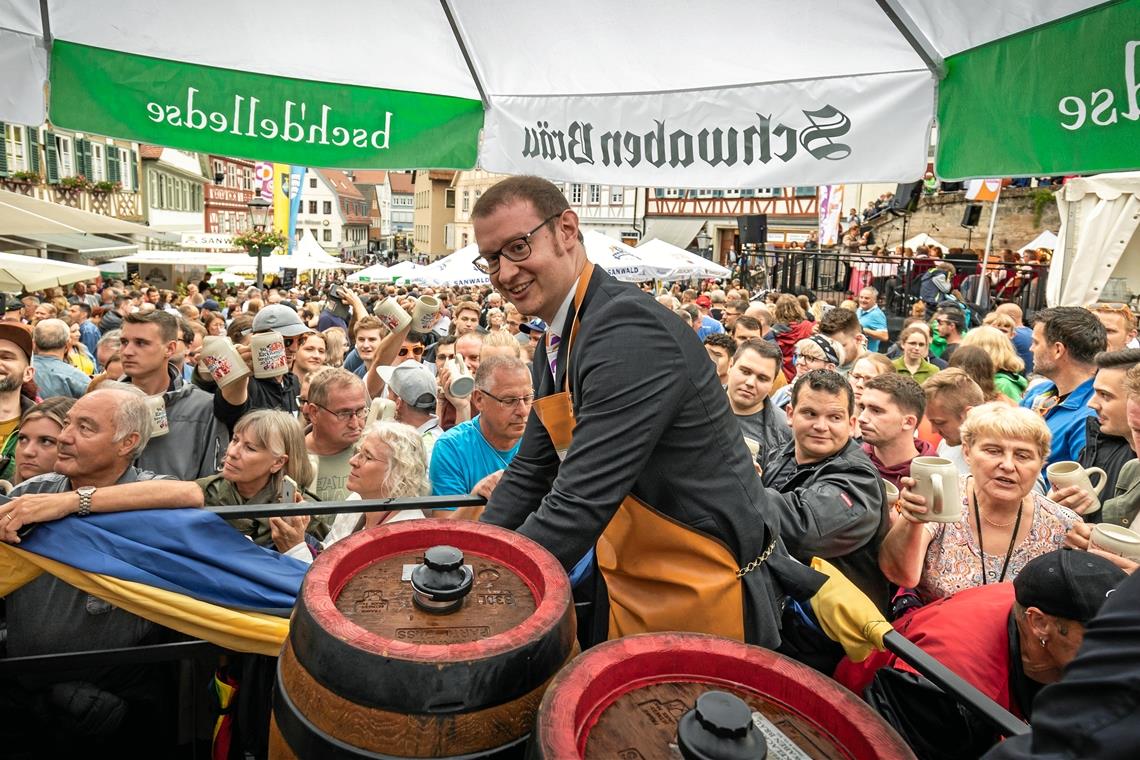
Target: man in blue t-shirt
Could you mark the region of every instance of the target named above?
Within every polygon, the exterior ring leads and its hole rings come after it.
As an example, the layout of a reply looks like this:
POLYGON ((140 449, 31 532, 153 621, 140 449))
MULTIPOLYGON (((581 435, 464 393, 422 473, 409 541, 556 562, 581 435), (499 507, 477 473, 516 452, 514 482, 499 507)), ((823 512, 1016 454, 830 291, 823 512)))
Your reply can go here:
POLYGON ((878 305, 878 291, 872 287, 865 287, 858 294, 858 308, 856 313, 864 333, 867 337, 867 350, 871 352, 878 352, 882 341, 889 341, 888 324, 884 313, 878 305))
POLYGON ((1094 357, 1106 348, 1106 334, 1104 326, 1089 310, 1078 307, 1054 307, 1038 311, 1035 316, 1032 348, 1036 372, 1048 379, 1031 387, 1021 401, 1021 406, 1035 410, 1044 418, 1052 434, 1051 450, 1048 463, 1077 460, 1086 443, 1086 419, 1096 413, 1087 405, 1093 393, 1093 382, 1096 369, 1094 357))
POLYGON ((502 473, 517 453, 534 398, 531 376, 526 364, 517 358, 495 356, 481 362, 475 376, 475 389, 472 394, 473 405, 481 412, 472 419, 457 425, 439 437, 434 446, 429 472, 434 495, 476 495, 489 498, 502 473))

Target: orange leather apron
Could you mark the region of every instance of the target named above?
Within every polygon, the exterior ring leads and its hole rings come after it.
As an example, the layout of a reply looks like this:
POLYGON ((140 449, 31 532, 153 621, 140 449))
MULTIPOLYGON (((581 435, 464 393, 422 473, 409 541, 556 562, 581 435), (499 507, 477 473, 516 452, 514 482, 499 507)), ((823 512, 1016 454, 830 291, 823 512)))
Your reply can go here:
MULTIPOLYGON (((744 641, 742 570, 729 548, 716 539, 671 519, 632 494, 626 496, 596 544, 598 565, 606 583, 609 600, 609 639, 649 632, 678 631, 707 633, 744 641)), ((565 341, 560 360, 565 363, 563 390, 535 401, 533 409, 549 435, 561 459, 569 450, 575 425, 571 394, 568 390, 569 358, 579 325, 580 309, 594 265, 589 262, 580 276, 573 303, 575 315, 569 340, 565 341)))

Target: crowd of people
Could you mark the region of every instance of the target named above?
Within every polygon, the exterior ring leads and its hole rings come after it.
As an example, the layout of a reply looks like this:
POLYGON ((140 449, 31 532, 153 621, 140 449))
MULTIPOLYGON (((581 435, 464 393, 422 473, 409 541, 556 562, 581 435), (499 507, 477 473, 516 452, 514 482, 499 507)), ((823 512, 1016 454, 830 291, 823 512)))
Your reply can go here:
MULTIPOLYGON (((869 284, 837 306, 803 293, 751 293, 737 282, 705 282, 658 291, 619 284, 585 262, 573 213, 539 185, 522 183, 484 196, 475 212, 476 234, 493 287, 447 288, 334 282, 290 289, 216 286, 208 276, 175 292, 114 280, 26 295, 8 303, 0 327, 0 428, 9 501, 0 506, 0 539, 17 544, 26 527, 70 515, 145 508, 311 502, 311 515, 231 521, 234 528, 265 548, 308 562, 349 534, 387 522, 425 517, 421 510, 325 515, 321 503, 396 497, 477 495, 488 507, 435 511, 427 516, 484 520, 529 534, 556 554, 571 575, 577 599, 598 605, 579 622, 584 643, 638 631, 637 625, 684 626, 684 608, 634 609, 643 579, 622 560, 631 554, 666 563, 653 537, 688 527, 721 543, 699 550, 737 573, 728 585, 701 588, 736 609, 708 630, 773 647, 824 670, 868 697, 894 701, 896 712, 929 705, 915 685, 884 674, 907 670, 899 660, 852 663, 820 634, 818 622, 773 600, 808 597, 819 582, 805 570, 815 556, 830 561, 911 639, 936 641, 939 656, 1002 706, 1030 720, 1040 686, 1059 680, 1106 595, 1137 563, 1089 545, 1096 523, 1130 527, 1140 509, 1140 346, 1134 314, 1123 303, 1043 309, 1027 320, 1014 302, 982 314, 939 288, 922 313, 890 331, 882 294, 869 284), (271 378, 249 374, 218 386, 202 359, 205 338, 227 336, 241 360, 254 367, 250 341, 268 331, 282 335, 289 371, 271 378), (953 520, 929 521, 933 505, 911 470, 916 458, 933 456, 953 463, 953 520), (440 302, 427 330, 385 327, 380 306, 394 304, 411 314, 425 296, 440 302), (1050 482, 1047 466, 1063 461, 1105 471, 1100 491, 1050 482), (973 616, 992 629, 971 637, 953 636, 954 625, 973 616), (569 416, 573 437, 549 422, 555 400, 569 416), (622 536, 610 524, 617 509, 629 525, 622 536)), ((6 656, 138 645, 150 640, 158 627, 44 575, 6 598, 6 656)), ((33 687, 39 719, 66 714, 74 731, 119 732, 115 719, 89 728, 99 694, 130 700, 130 688, 90 673, 94 697, 76 698, 84 679, 33 687)))

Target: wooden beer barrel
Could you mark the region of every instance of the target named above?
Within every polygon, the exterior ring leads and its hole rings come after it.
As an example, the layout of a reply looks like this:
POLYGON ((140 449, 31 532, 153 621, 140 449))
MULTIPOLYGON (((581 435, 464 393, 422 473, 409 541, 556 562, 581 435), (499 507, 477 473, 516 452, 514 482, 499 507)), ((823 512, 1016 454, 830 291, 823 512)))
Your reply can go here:
POLYGON ((902 738, 866 704, 839 684, 809 668, 771 651, 726 639, 699 634, 665 633, 634 636, 608 642, 587 651, 559 673, 542 700, 530 749, 530 758, 605 760, 758 759, 762 757, 865 760, 915 757, 902 738))
POLYGON ((509 530, 472 522, 431 519, 392 523, 346 538, 318 557, 306 577, 293 614, 289 636, 278 662, 270 740, 270 758, 469 758, 521 756, 541 697, 553 675, 577 652, 570 582, 558 561, 541 546, 509 530))

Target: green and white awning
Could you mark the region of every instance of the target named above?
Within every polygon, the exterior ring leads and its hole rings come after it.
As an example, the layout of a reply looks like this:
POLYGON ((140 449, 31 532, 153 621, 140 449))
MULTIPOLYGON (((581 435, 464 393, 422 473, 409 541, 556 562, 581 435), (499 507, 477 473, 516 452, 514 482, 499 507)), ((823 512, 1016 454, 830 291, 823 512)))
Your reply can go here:
POLYGON ((939 118, 938 173, 945 178, 1136 168, 1135 130, 1140 114, 1133 64, 1140 0, 801 0, 619 2, 579 0, 570 6, 521 0, 342 0, 327 4, 280 0, 269 6, 220 0, 121 0, 111 5, 63 0, 35 0, 7 0, 0 11, 0 119, 37 124, 47 112, 58 126, 193 150, 313 166, 356 168, 481 168, 587 183, 682 187, 757 187, 919 179, 927 168, 930 126, 939 118))

